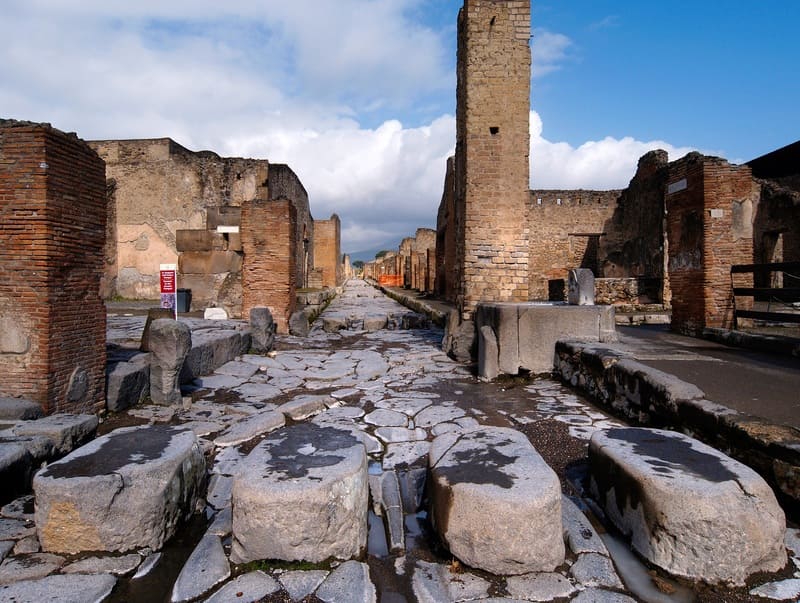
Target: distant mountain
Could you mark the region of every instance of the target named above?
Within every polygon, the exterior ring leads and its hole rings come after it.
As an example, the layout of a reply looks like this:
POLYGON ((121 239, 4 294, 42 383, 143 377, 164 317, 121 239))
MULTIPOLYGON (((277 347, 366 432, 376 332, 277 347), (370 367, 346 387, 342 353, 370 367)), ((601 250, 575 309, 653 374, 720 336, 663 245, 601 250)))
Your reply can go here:
POLYGON ((377 253, 383 250, 388 250, 397 251, 397 244, 387 244, 384 246, 361 251, 349 252, 343 252, 350 255, 351 263, 359 260, 366 262, 374 260, 377 253))

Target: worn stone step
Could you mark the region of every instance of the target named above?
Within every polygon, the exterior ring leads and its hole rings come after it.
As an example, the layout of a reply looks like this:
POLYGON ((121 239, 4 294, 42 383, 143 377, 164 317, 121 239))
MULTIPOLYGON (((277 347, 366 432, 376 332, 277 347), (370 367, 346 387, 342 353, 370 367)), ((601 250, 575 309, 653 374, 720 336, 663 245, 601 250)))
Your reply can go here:
POLYGON ((776 571, 784 567, 787 558, 784 545, 785 517, 772 491, 763 479, 751 469, 697 440, 675 432, 641 428, 616 428, 597 432, 590 441, 589 455, 592 493, 610 519, 631 541, 633 548, 648 561, 674 575, 715 583, 743 584, 752 573, 776 571))
POLYGON ((562 527, 560 483, 554 471, 549 467, 523 434, 509 428, 483 427, 472 431, 447 433, 434 439, 429 455, 432 509, 431 516, 436 531, 452 554, 467 565, 501 575, 521 574, 536 571, 551 571, 564 562, 565 554, 562 527))
POLYGON ((306 423, 282 429, 269 435, 244 460, 234 480, 232 495, 233 521, 233 539, 231 559, 235 564, 263 559, 300 560, 320 562, 330 557, 346 559, 360 555, 366 545, 368 500, 367 460, 364 444, 348 431, 331 426, 306 423))
POLYGON ((194 510, 205 478, 205 462, 198 440, 192 432, 169 426, 155 426, 118 429, 93 441, 37 473, 33 482, 36 504, 35 520, 43 551, 70 553, 85 551, 125 551, 147 547, 157 551, 174 534, 179 523, 194 510))

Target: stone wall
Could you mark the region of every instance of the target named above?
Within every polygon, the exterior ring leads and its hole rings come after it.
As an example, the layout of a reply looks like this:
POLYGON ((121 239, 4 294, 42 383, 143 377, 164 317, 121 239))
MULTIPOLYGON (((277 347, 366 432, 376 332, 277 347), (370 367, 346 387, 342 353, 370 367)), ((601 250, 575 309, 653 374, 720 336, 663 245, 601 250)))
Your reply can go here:
POLYGON ((329 220, 314 220, 314 268, 322 270, 321 287, 326 288, 335 288, 343 283, 343 266, 341 260, 341 242, 340 235, 341 229, 339 217, 334 213, 329 220))
POLYGON ((602 241, 606 236, 606 226, 614 211, 621 191, 561 190, 532 190, 530 194, 530 229, 529 288, 531 300, 543 300, 564 301, 566 294, 566 283, 569 270, 576 268, 590 268, 597 277, 602 275, 601 267, 603 262, 600 252, 602 241))
POLYGON ((297 262, 293 261, 296 256, 297 211, 292 201, 255 199, 242 204, 242 246, 246 259, 242 271, 243 315, 248 317, 251 307, 264 306, 269 308, 277 326, 277 333, 288 334, 288 321, 296 306, 296 278, 297 262))
POLYGON ((753 254, 753 215, 758 202, 759 187, 753 179, 749 167, 732 165, 723 159, 691 153, 681 159, 669 164, 669 177, 665 201, 669 280, 672 293, 672 329, 683 333, 696 334, 706 327, 733 328, 733 305, 730 269, 731 265, 752 263, 753 254))
POLYGON ((456 302, 464 320, 470 319, 478 301, 528 301, 528 237, 530 68, 530 0, 465 0, 458 24, 457 97, 457 136, 455 170, 456 209, 455 226, 457 243, 455 278, 460 287, 456 302))
POLYGON ((38 402, 45 412, 92 412, 101 410, 105 404, 106 316, 99 289, 103 272, 106 225, 106 184, 104 163, 89 146, 73 134, 65 134, 45 124, 0 121, 0 299, 0 395, 26 398, 38 402))
POLYGON ((448 157, 443 192, 437 215, 437 226, 435 264, 435 279, 434 292, 436 296, 451 303, 455 303, 458 289, 455 270, 456 262, 455 185, 455 157, 448 157))
MULTIPOLYGON (((94 141, 89 143, 107 163, 107 176, 116 182, 116 217, 117 273, 108 275, 107 280, 116 282, 114 294, 128 298, 156 299, 160 296, 158 273, 160 263, 178 263, 177 231, 184 229, 207 230, 207 209, 225 206, 240 207, 244 200, 256 198, 259 189, 266 186, 268 161, 233 158, 222 158, 210 151, 192 152, 168 138, 144 140, 94 141)), ((179 274, 179 287, 192 287, 194 300, 203 301, 212 299, 227 276, 227 270, 205 280, 191 276, 185 279, 179 274)), ((210 238, 206 249, 194 249, 192 253, 228 251, 221 235, 210 238)), ((209 262, 219 263, 209 258, 209 262)))

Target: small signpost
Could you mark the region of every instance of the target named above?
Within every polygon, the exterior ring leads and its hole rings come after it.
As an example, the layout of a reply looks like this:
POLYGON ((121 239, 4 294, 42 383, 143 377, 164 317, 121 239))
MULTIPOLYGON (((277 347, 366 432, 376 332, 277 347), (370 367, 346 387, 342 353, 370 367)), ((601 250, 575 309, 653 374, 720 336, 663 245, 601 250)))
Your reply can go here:
POLYGON ((174 264, 160 264, 160 281, 161 303, 161 308, 173 309, 176 321, 177 319, 177 266, 174 264))

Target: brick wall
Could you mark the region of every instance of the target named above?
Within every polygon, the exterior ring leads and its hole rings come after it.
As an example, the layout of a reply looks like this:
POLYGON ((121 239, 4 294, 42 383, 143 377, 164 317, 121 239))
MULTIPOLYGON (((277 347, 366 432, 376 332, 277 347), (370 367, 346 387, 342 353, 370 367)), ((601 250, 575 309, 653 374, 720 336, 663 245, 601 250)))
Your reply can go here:
POLYGON ((322 287, 335 287, 341 285, 343 281, 343 269, 341 261, 341 248, 340 235, 341 229, 339 217, 334 213, 329 220, 314 220, 314 268, 322 270, 322 287))
POLYGON ((748 167, 732 165, 723 159, 691 153, 685 157, 670 164, 667 193, 665 198, 669 280, 672 294, 672 328, 677 331, 695 335, 705 327, 718 327, 729 328, 733 327, 730 265, 753 263, 753 213, 758 200, 759 190, 748 167))
POLYGON ((464 319, 469 319, 478 301, 526 301, 528 297, 528 233, 530 69, 530 0, 466 0, 459 16, 457 75, 457 137, 455 171, 456 187, 456 281, 461 284, 457 302, 464 319))
MULTIPOLYGON (((531 227, 529 269, 530 273, 530 298, 534 300, 547 300, 553 298, 553 281, 560 281, 560 291, 565 292, 569 269, 586 268, 593 270, 595 276, 601 276, 599 248, 616 205, 621 191, 559 190, 535 190, 530 192, 530 221, 531 227)), ((557 301, 564 300, 563 293, 557 301)))
POLYGON ((243 302, 243 314, 248 317, 250 309, 256 306, 265 306, 271 309, 279 333, 288 333, 288 321, 296 306, 296 276, 297 264, 294 260, 296 252, 297 212, 293 203, 288 200, 267 201, 262 198, 244 202, 242 209, 242 245, 246 259, 242 272, 243 302))
POLYGON ((103 270, 106 220, 106 184, 104 163, 89 146, 75 136, 59 132, 48 125, 0 121, 0 395, 29 398, 41 404, 45 412, 92 412, 101 410, 105 403, 105 308, 99 293, 103 270))

